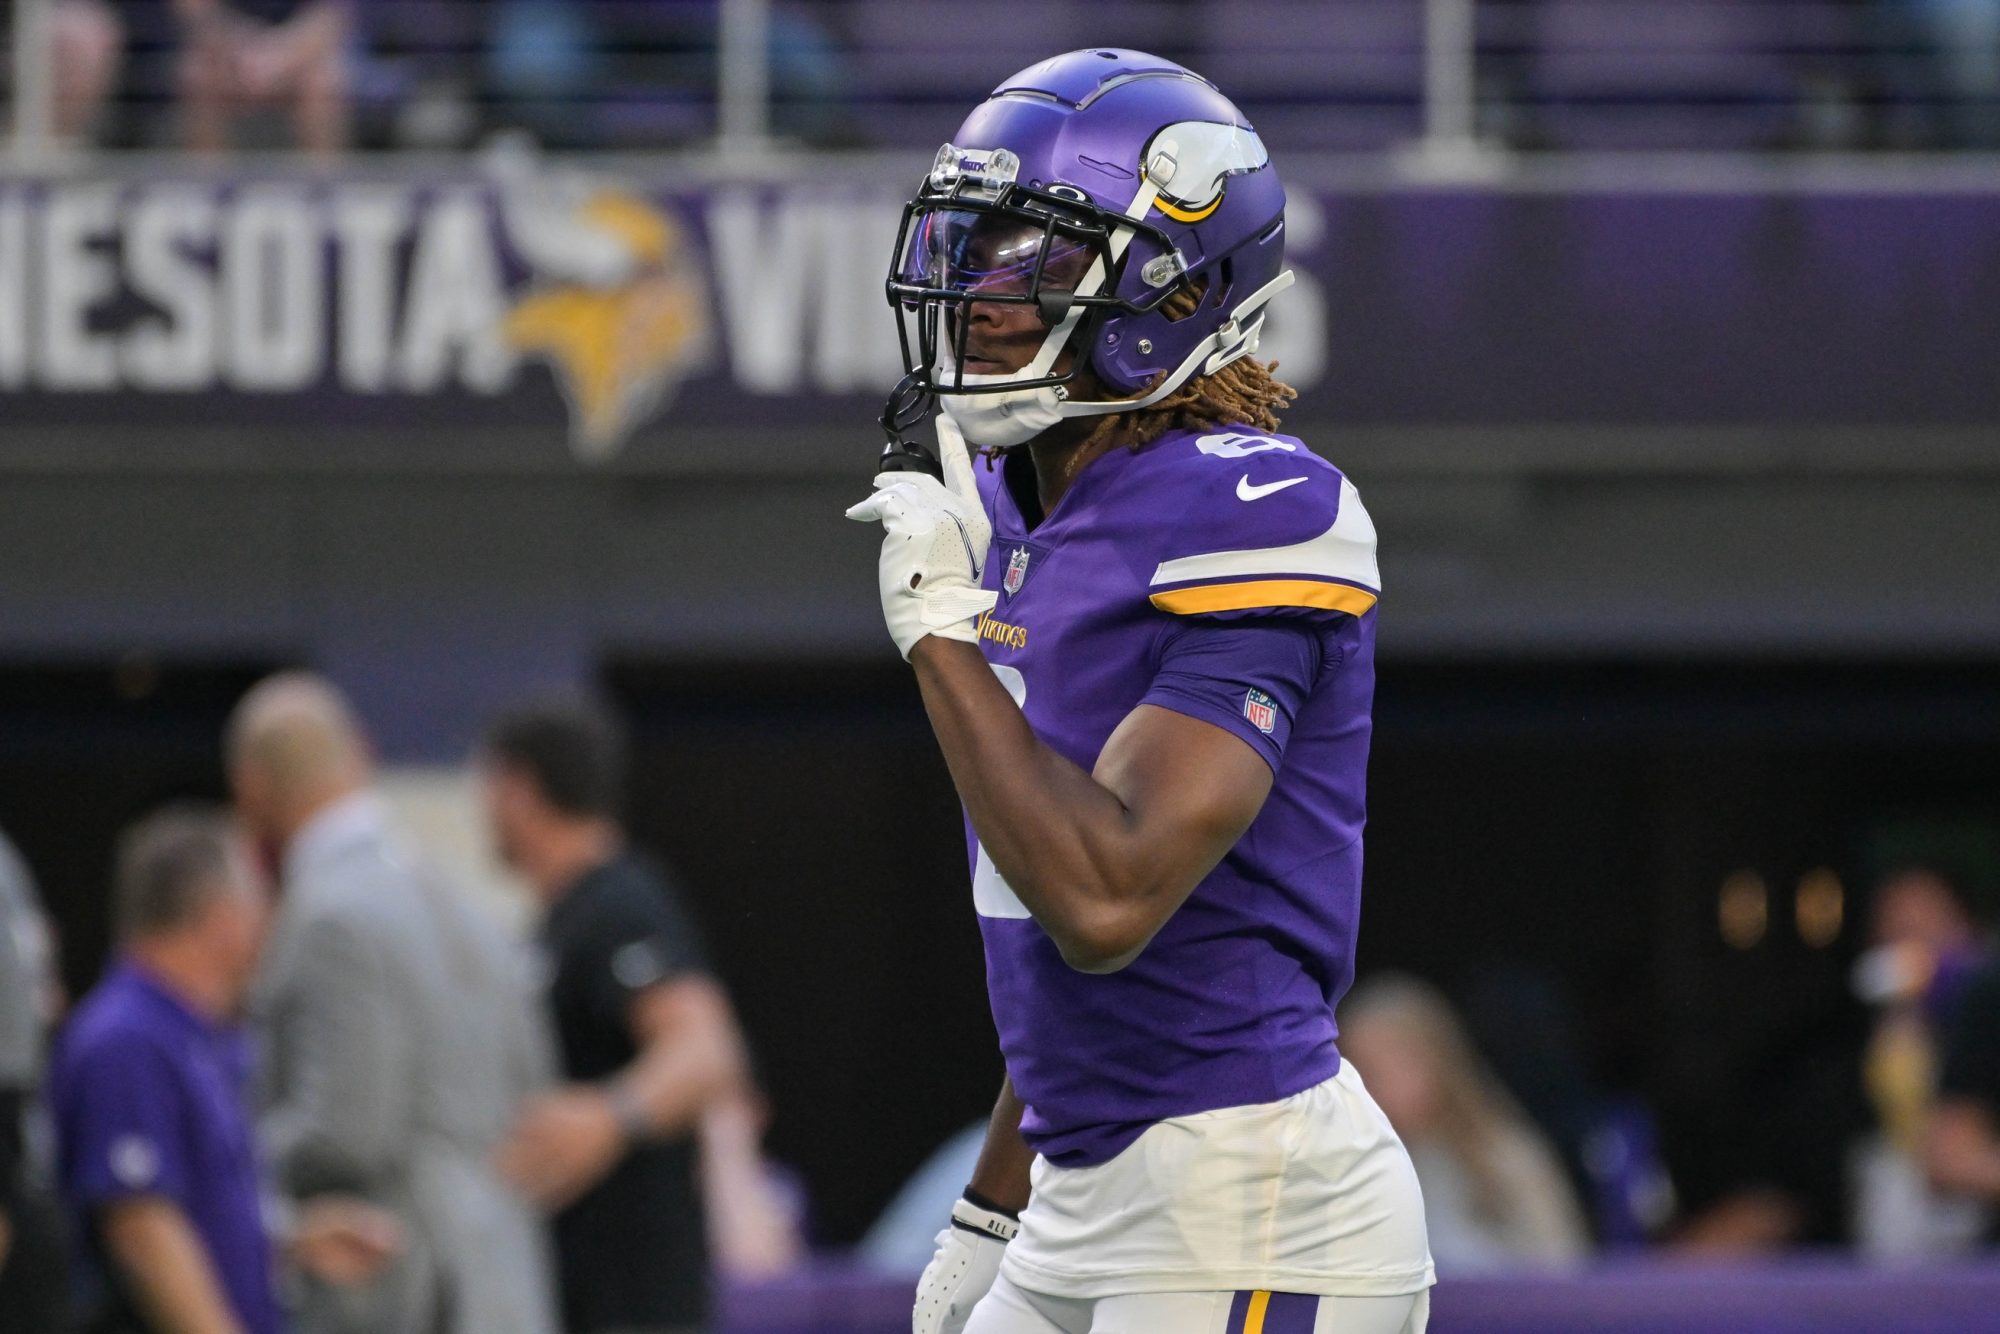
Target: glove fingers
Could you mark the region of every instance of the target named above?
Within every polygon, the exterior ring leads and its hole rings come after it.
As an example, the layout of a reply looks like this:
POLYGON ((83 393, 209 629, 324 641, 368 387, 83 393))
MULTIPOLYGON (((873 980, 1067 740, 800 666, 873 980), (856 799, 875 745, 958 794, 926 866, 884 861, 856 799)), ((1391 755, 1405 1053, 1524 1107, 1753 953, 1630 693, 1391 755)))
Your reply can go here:
POLYGON ((886 487, 877 490, 845 511, 846 517, 852 520, 864 522, 878 521, 885 522, 900 508, 900 498, 894 490, 886 487))
POLYGON ((963 501, 976 510, 981 504, 967 445, 961 431, 947 413, 939 412, 934 419, 945 483, 963 501))

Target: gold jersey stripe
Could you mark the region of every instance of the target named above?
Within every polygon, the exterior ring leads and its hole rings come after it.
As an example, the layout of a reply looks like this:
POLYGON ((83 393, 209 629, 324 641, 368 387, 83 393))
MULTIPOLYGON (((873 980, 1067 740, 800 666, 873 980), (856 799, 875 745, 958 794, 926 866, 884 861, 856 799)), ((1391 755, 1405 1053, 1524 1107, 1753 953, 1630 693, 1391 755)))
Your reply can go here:
POLYGON ((1299 607, 1328 609, 1360 616, 1376 604, 1377 594, 1352 585, 1302 580, 1266 580, 1199 586, 1153 593, 1149 600, 1159 609, 1179 615, 1273 607, 1299 607))

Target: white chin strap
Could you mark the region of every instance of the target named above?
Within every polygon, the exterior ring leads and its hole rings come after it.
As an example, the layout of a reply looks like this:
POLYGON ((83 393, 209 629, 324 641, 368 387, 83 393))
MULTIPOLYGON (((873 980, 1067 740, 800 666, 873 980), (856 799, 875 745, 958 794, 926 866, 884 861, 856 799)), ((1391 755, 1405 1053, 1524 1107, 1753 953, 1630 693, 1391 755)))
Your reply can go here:
MULTIPOLYGON (((1295 281, 1294 272, 1287 269, 1237 305, 1216 332, 1198 344, 1158 386, 1136 398, 1102 401, 1071 401, 1062 386, 1050 385, 1004 392, 941 394, 941 408, 970 444, 985 448, 1006 448, 1021 444, 1066 419, 1144 409, 1164 399, 1193 376, 1210 374, 1258 349, 1263 325, 1262 307, 1295 281)), ((964 375, 958 382, 967 388, 1044 377, 1074 328, 1084 308, 1077 306, 1052 330, 1034 360, 1019 371, 1002 375, 964 375)), ((944 364, 933 370, 938 382, 948 382, 953 367, 944 364)))

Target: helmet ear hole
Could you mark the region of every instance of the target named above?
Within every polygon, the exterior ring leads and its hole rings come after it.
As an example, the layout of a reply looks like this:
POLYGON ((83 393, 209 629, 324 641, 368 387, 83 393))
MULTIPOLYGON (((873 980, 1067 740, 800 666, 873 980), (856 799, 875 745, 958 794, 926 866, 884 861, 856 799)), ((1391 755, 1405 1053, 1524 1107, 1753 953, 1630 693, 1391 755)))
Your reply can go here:
POLYGON ((1170 323, 1177 323, 1192 317, 1199 312, 1210 285, 1208 275, 1204 274, 1197 279, 1185 283, 1168 296, 1158 309, 1161 316, 1170 323))

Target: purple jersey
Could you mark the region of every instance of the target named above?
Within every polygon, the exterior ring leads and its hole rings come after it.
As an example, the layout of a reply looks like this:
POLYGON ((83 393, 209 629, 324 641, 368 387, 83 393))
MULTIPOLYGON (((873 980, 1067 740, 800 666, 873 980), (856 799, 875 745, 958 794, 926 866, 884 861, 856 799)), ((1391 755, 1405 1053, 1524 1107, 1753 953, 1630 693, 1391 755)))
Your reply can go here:
POLYGON ((978 473, 995 534, 983 581, 1000 599, 979 625, 984 653, 1043 742, 1088 771, 1118 723, 1144 702, 1223 726, 1255 749, 1275 771, 1270 797, 1249 829, 1129 967, 1103 976, 1071 970, 972 837, 974 896, 984 938, 990 1000, 1009 1074, 1026 1107, 1022 1131, 1035 1150, 1063 1167, 1106 1162, 1163 1117, 1278 1100, 1332 1077, 1339 1067, 1333 1008, 1352 981, 1373 679, 1374 607, 1379 589, 1373 527, 1351 483, 1294 438, 1242 430, 1171 434, 1138 451, 1117 450, 1089 464, 1049 515, 1030 530, 1022 511, 1036 512, 1032 469, 1024 456, 978 473))
POLYGON ((57 1131, 65 1200, 76 1210, 94 1281, 113 1277, 97 1226, 103 1207, 134 1197, 157 1196, 178 1205, 205 1250, 238 1321, 251 1334, 276 1334, 285 1327, 274 1283, 274 1255, 263 1214, 262 1183, 246 1096, 250 1052, 240 1029, 202 1016, 135 962, 118 963, 78 1008, 61 1037, 53 1064, 51 1099, 57 1131))

